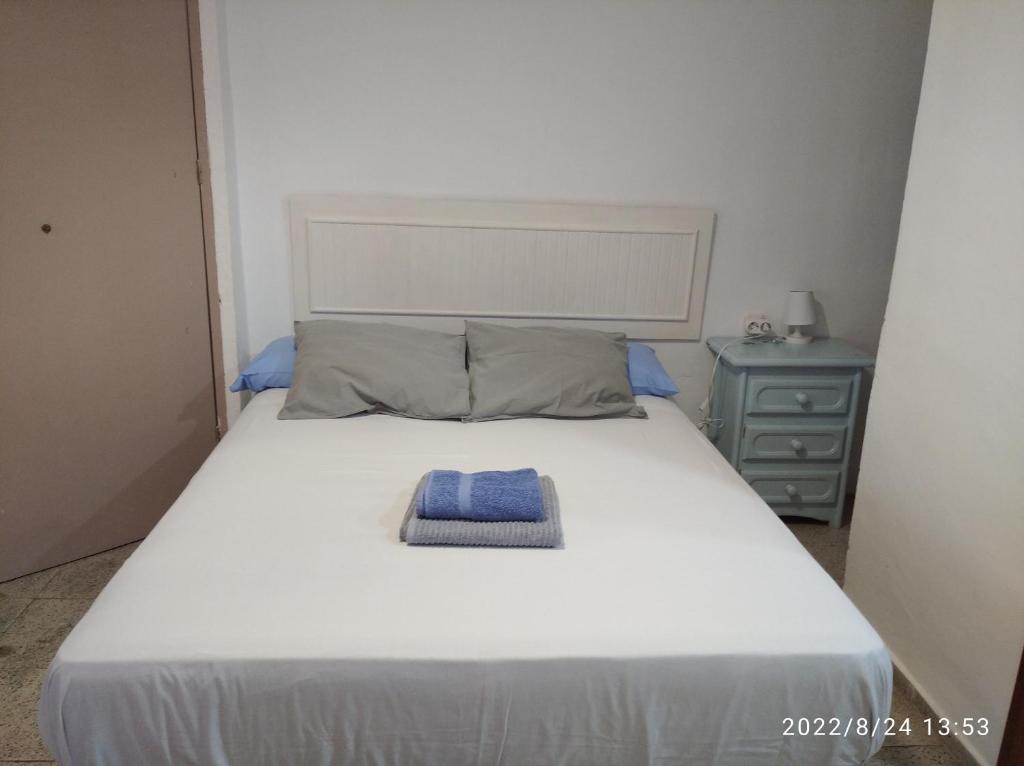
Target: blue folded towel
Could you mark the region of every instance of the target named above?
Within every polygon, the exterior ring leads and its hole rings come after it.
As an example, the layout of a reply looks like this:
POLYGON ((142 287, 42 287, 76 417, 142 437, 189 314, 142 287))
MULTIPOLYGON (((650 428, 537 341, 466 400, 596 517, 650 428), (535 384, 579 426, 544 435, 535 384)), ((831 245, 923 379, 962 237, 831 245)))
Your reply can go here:
POLYGON ((446 470, 435 470, 428 473, 422 489, 416 499, 417 517, 429 519, 447 519, 481 521, 542 521, 544 517, 542 494, 538 474, 533 468, 511 471, 491 471, 468 473, 446 470))

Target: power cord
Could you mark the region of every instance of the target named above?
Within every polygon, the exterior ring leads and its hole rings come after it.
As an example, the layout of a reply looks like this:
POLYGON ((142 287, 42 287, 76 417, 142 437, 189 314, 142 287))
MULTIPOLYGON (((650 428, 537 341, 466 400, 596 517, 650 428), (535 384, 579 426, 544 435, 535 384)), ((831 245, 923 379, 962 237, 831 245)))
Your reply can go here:
POLYGON ((726 349, 738 343, 748 344, 763 343, 775 343, 784 342, 784 338, 772 335, 748 334, 725 343, 717 354, 713 365, 709 381, 706 398, 698 411, 701 415, 701 420, 697 423, 699 430, 706 431, 709 426, 720 427, 724 424, 723 418, 714 418, 710 416, 713 411, 714 384, 721 357, 726 349))

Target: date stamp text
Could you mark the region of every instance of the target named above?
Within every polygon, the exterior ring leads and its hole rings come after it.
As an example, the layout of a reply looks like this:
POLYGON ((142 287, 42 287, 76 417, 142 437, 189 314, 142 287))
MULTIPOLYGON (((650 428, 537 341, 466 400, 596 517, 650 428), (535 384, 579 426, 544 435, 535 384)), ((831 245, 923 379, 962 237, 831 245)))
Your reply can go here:
POLYGON ((960 719, 936 718, 924 718, 916 722, 909 718, 884 718, 872 719, 864 717, 854 718, 822 717, 787 717, 783 719, 783 736, 861 737, 881 735, 887 737, 909 736, 916 732, 922 732, 927 736, 986 736, 990 728, 989 720, 984 717, 967 717, 960 719))

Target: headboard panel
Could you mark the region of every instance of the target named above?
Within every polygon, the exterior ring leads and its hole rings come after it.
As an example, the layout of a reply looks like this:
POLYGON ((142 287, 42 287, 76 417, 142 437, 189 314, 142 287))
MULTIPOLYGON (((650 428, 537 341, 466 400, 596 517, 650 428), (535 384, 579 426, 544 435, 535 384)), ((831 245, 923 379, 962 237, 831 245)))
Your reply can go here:
POLYGON ((423 327, 461 331, 463 318, 479 318, 503 323, 578 326, 624 331, 632 338, 699 340, 715 213, 706 209, 359 197, 336 195, 296 195, 290 199, 294 309, 296 320, 334 316, 367 321, 397 321, 423 327))

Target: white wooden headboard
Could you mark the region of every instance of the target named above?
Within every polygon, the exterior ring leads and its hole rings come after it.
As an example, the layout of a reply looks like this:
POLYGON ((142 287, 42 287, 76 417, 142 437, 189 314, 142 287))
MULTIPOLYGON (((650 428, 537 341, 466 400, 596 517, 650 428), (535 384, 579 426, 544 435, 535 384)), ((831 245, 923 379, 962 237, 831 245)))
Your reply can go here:
POLYGON ((366 321, 398 321, 417 326, 461 332, 464 318, 479 318, 501 323, 576 326, 623 331, 633 338, 698 340, 700 336, 715 214, 707 209, 360 197, 337 195, 296 195, 290 198, 294 316, 299 320, 333 316, 366 321))

